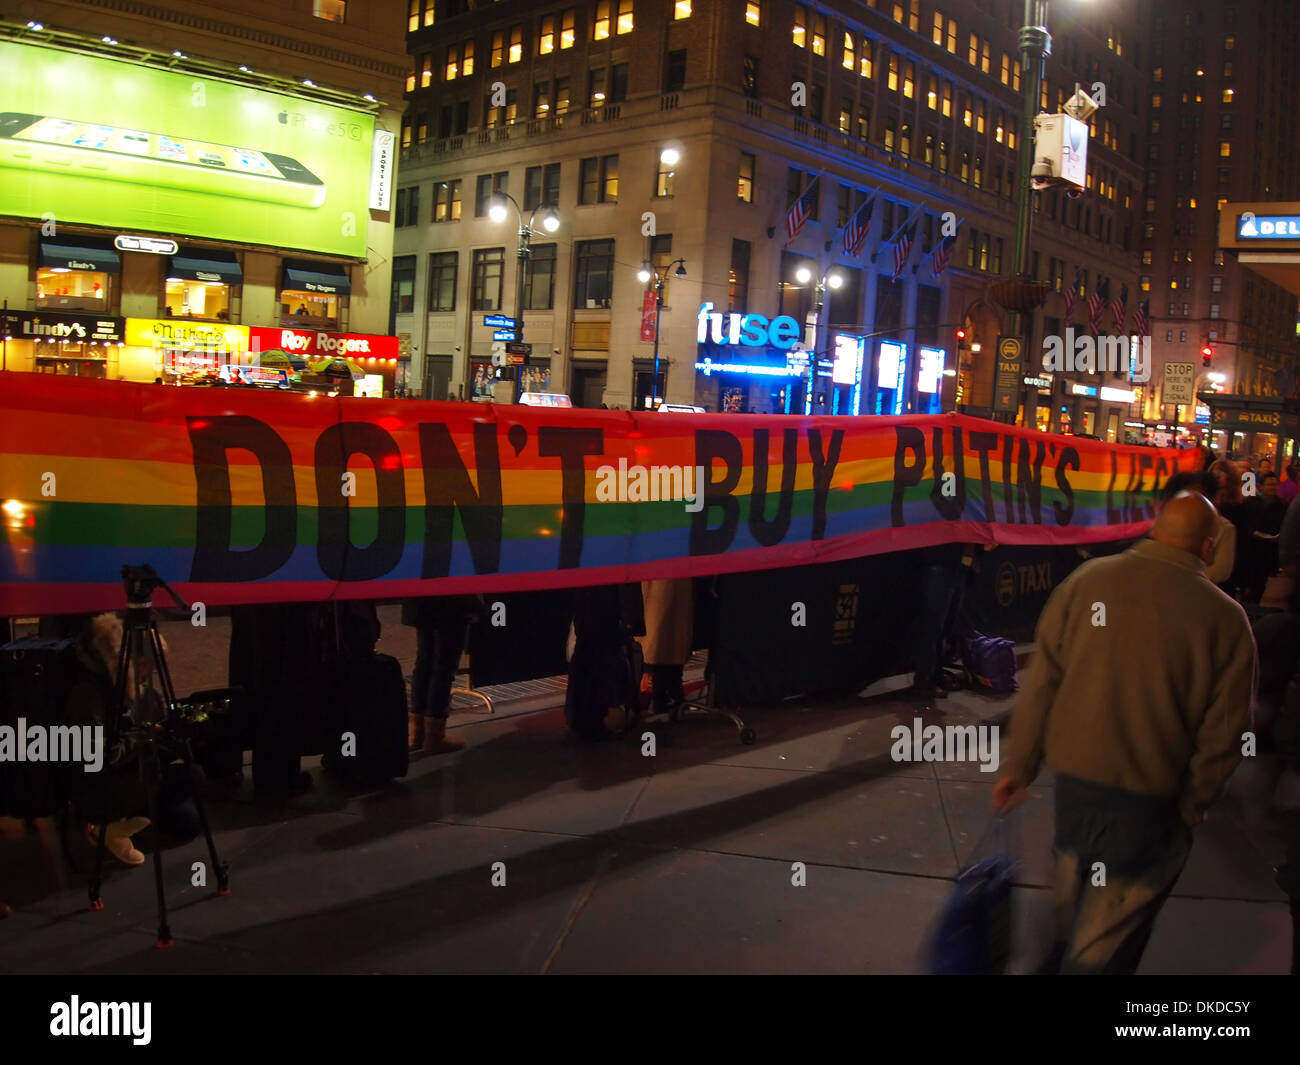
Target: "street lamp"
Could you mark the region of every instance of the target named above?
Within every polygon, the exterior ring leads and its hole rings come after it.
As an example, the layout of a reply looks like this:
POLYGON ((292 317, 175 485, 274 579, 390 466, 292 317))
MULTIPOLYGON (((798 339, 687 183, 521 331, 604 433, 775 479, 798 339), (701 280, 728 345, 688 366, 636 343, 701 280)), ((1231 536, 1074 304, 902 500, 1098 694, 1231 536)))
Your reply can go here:
MULTIPOLYGON (((637 276, 643 284, 653 284, 655 294, 656 310, 654 340, 654 360, 651 409, 657 409, 659 401, 659 341, 661 312, 663 307, 663 294, 667 271, 676 264, 677 268, 673 275, 677 279, 685 279, 687 275, 684 267, 685 259, 679 258, 669 263, 663 273, 652 267, 651 262, 645 261, 637 276)), ((664 153, 665 161, 670 164, 676 160, 667 160, 666 156, 670 153, 677 155, 673 149, 667 149, 664 153)))
MULTIPOLYGON (((844 283, 844 276, 833 268, 829 268, 817 281, 814 290, 814 299, 812 311, 812 335, 809 342, 810 359, 808 389, 805 405, 805 413, 810 412, 816 383, 820 315, 825 301, 825 292, 828 287, 833 291, 840 289, 844 283)), ((814 277, 813 271, 806 266, 800 266, 795 273, 795 279, 801 285, 807 285, 814 277)))
MULTIPOLYGON (((507 203, 513 207, 518 221, 516 325, 515 338, 517 342, 524 342, 524 323, 523 319, 526 277, 526 268, 531 256, 531 239, 538 234, 537 223, 548 234, 556 232, 560 225, 558 212, 554 204, 541 204, 534 209, 525 223, 522 209, 516 200, 507 193, 498 191, 493 197, 489 210, 489 218, 497 224, 504 222, 508 217, 507 203)), ((516 376, 515 403, 519 402, 522 391, 523 367, 521 363, 516 376)))

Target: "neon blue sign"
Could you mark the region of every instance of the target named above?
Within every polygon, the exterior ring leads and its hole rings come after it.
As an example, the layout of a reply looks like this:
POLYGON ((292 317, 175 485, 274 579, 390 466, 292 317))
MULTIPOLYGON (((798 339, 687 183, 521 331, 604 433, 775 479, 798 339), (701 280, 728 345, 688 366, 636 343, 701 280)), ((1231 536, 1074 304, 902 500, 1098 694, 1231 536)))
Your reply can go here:
POLYGON ((801 330, 797 320, 788 316, 779 316, 770 320, 759 314, 733 314, 712 313, 713 303, 705 302, 701 306, 697 316, 698 322, 697 338, 699 343, 705 343, 710 339, 717 344, 729 343, 753 347, 773 347, 787 349, 794 347, 798 340, 801 330))
POLYGON ((707 358, 696 362, 695 369, 702 372, 706 377, 719 373, 779 377, 799 377, 805 373, 807 369, 794 365, 768 366, 723 362, 719 363, 707 358))

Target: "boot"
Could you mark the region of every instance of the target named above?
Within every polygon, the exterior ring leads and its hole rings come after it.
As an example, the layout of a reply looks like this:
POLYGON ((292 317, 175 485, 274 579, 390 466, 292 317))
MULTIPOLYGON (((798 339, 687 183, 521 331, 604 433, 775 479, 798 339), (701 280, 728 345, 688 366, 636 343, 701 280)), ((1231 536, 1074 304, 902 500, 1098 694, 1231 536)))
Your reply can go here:
POLYGON ((466 745, 464 740, 445 737, 446 717, 425 716, 424 721, 425 736, 421 750, 426 754, 436 754, 456 752, 463 749, 466 745))
POLYGON ((414 713, 408 713, 408 750, 413 751, 418 751, 422 749, 425 741, 425 718, 421 715, 414 713))
MULTIPOLYGON (((124 865, 137 866, 145 862, 145 855, 135 848, 131 837, 142 830, 150 824, 149 818, 138 817, 108 822, 105 844, 106 851, 124 865)), ((87 826, 88 838, 92 845, 98 845, 98 834, 99 826, 92 824, 87 826)))

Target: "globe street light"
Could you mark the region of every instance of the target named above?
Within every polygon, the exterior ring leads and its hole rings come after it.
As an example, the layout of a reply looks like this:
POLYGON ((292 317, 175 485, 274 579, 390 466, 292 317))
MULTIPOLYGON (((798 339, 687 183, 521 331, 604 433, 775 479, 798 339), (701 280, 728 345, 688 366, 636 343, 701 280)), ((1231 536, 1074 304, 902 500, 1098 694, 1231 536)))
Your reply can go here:
MULTIPOLYGON (((560 227, 560 219, 555 204, 541 204, 532 211, 526 223, 522 211, 516 200, 507 193, 498 191, 493 197, 488 213, 491 220, 498 224, 505 221, 509 215, 507 204, 513 207, 518 221, 516 325, 515 342, 524 342, 524 323, 523 319, 527 265, 531 256, 531 238, 537 234, 536 228, 538 224, 548 233, 554 233, 560 227)), ((523 369, 528 357, 524 356, 524 363, 520 363, 516 376, 515 403, 519 402, 522 391, 523 369)))
MULTIPOLYGON (((687 275, 684 266, 685 259, 678 258, 670 262, 663 273, 654 268, 648 261, 644 261, 642 267, 638 272, 638 278, 644 285, 653 283, 655 294, 656 312, 654 338, 654 360, 651 410, 657 409, 659 400, 659 338, 661 313, 663 306, 663 295, 667 271, 676 264, 677 268, 673 275, 677 279, 685 279, 687 275)), ((675 150, 667 149, 665 155, 675 150)))
MULTIPOLYGON (((831 268, 817 280, 814 291, 814 301, 812 311, 812 336, 809 342, 810 356, 808 391, 806 409, 810 409, 812 399, 815 389, 817 367, 819 318, 824 304, 826 289, 837 290, 843 286, 845 279, 835 268, 831 268)), ((805 265, 801 265, 795 272, 795 280, 802 285, 807 285, 814 277, 814 272, 805 265)))

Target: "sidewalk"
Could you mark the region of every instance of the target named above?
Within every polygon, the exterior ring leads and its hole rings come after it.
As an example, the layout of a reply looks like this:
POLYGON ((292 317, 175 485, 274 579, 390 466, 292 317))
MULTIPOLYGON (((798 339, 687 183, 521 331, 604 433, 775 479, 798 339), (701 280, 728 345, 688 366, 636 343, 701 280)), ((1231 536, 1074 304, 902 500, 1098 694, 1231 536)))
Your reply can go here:
MULTIPOLYGON (((0 925, 0 972, 840 972, 905 973, 918 971, 918 955, 961 863, 986 825, 993 774, 974 764, 899 764, 890 760, 890 729, 919 715, 896 693, 744 710, 758 743, 746 748, 726 721, 697 719, 659 730, 655 757, 643 757, 640 733, 606 744, 579 747, 566 737, 556 692, 531 690, 501 701, 498 715, 457 715, 452 725, 470 746, 459 754, 415 760, 406 780, 378 792, 350 793, 319 774, 313 792, 275 805, 255 802, 249 790, 212 805, 219 848, 231 867, 233 895, 191 886, 191 863, 207 859, 201 841, 165 852, 174 949, 155 950, 152 871, 114 868, 106 884, 104 912, 86 912, 84 878, 66 873, 53 846, 36 837, 0 838, 0 890, 16 911, 0 925), (794 862, 805 863, 806 887, 792 886, 794 862), (504 863, 505 885, 493 886, 494 863, 504 863)), ((1158 923, 1142 969, 1152 973, 1286 973, 1290 963, 1290 913, 1271 873, 1282 847, 1278 820, 1253 814, 1264 759, 1243 769, 1198 835, 1192 858, 1158 923)), ((1016 972, 1032 969, 1048 915, 1052 784, 1041 778, 1017 816, 1025 859, 1018 880, 1016 972)), ((927 724, 978 724, 1003 717, 1010 703, 963 691, 920 714, 927 724)), ((201 678, 214 666, 181 653, 185 635, 168 632, 180 692, 222 681, 201 678)), ((382 650, 400 654, 402 630, 386 625, 382 650)))

